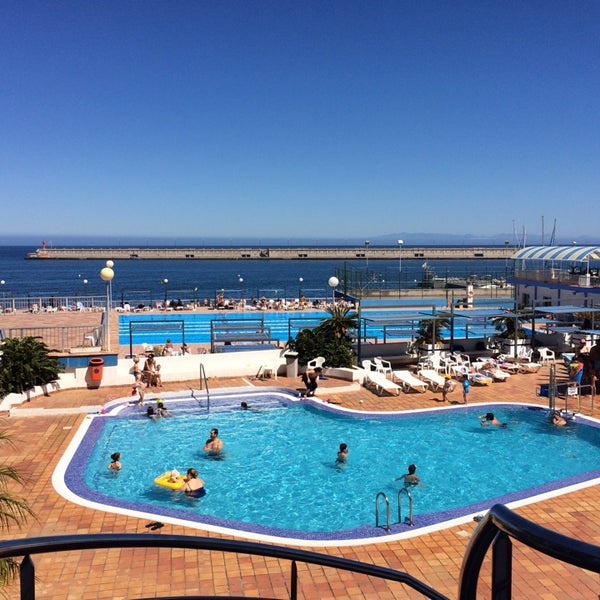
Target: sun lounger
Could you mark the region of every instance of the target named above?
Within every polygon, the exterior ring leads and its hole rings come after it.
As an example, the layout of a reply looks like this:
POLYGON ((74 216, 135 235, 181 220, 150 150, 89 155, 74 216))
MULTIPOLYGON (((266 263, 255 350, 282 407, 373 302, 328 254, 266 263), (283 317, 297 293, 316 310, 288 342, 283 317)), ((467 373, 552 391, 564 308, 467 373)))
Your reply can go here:
POLYGON ((405 393, 409 392, 411 389, 418 392, 423 393, 427 391, 427 384, 413 375, 409 370, 405 370, 392 371, 393 380, 400 382, 405 393))
POLYGON ((365 387, 373 389, 377 395, 381 395, 385 391, 395 395, 399 395, 400 386, 388 379, 383 373, 373 372, 366 372, 363 383, 365 387))
POLYGON ((526 363, 519 363, 519 372, 522 373, 537 373, 541 367, 542 365, 539 363, 530 362, 526 363))
POLYGON ((429 385, 433 392, 439 389, 443 388, 445 382, 445 378, 437 373, 437 371, 430 369, 422 369, 418 371, 418 376, 429 385))
POLYGON ((483 375, 490 377, 493 381, 498 382, 503 382, 510 378, 510 374, 497 367, 491 368, 485 368, 480 371, 483 375))
POLYGON ((493 381, 492 377, 487 376, 481 373, 472 373, 469 375, 469 379, 472 384, 479 385, 490 385, 493 381))

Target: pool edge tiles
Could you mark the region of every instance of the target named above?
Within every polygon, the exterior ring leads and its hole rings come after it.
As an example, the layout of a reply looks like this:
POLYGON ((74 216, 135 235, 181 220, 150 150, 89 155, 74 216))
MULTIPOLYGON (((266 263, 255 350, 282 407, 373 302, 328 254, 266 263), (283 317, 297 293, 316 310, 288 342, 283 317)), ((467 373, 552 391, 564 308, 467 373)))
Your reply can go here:
MULTIPOLYGON (((473 517, 486 511, 494 504, 501 503, 513 507, 520 506, 600 483, 600 471, 588 472, 528 489, 445 511, 414 516, 414 527, 404 523, 393 523, 389 531, 373 524, 329 532, 302 532, 230 520, 207 515, 182 515, 181 511, 140 503, 116 500, 86 486, 83 479, 83 472, 93 445, 97 440, 103 426, 103 421, 119 414, 119 406, 130 405, 130 397, 111 401, 114 412, 101 415, 89 415, 82 423, 56 467, 52 479, 55 490, 69 501, 89 508, 128 515, 143 519, 159 519, 172 524, 239 537, 277 543, 316 547, 370 544, 398 540, 425 534, 472 521, 473 517), (81 452, 84 440, 88 448, 81 452)), ((441 412, 465 409, 463 405, 449 407, 418 409, 411 411, 367 412, 343 408, 318 399, 302 399, 288 390, 274 387, 251 391, 250 394, 274 393, 281 396, 285 401, 308 404, 321 410, 367 418, 378 417, 396 417, 423 412, 441 412)), ((502 406, 528 408, 541 411, 548 410, 538 405, 508 402, 494 405, 494 411, 502 406)), ((215 397, 248 395, 248 388, 232 388, 220 391, 215 397)), ((594 419, 577 415, 578 419, 599 428, 599 422, 594 419)), ((480 410, 488 404, 472 404, 465 408, 480 410)), ((402 507, 402 516, 408 515, 407 502, 402 507)), ((390 497, 393 514, 396 499, 390 497)))

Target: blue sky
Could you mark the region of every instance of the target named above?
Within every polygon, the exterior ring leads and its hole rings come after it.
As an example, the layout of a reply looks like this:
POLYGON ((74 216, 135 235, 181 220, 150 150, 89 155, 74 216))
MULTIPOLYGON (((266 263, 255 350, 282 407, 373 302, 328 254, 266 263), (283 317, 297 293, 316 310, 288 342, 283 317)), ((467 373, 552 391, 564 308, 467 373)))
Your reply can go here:
POLYGON ((0 244, 17 236, 61 244, 92 236, 100 242, 162 239, 202 244, 218 238, 225 240, 282 238, 291 242, 337 240, 378 243, 402 237, 407 245, 425 233, 485 238, 541 234, 543 221, 548 239, 555 219, 558 239, 598 241, 600 193, 600 4, 596 1, 442 2, 418 1, 174 1, 32 2, 0 2, 0 244))

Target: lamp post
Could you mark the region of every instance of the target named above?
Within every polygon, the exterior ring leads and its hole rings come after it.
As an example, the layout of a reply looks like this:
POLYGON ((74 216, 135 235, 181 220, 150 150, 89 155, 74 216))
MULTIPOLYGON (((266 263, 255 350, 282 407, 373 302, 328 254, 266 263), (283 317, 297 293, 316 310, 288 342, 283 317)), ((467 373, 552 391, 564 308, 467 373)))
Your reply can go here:
POLYGON ((103 350, 110 351, 110 313, 112 301, 112 281, 114 277, 114 273, 113 268, 114 264, 112 260, 108 260, 105 267, 100 272, 100 276, 103 281, 106 282, 106 308, 104 328, 103 350))
POLYGON ((368 262, 368 248, 370 244, 370 243, 367 239, 365 242, 365 250, 366 266, 366 270, 368 274, 369 265, 368 262))
POLYGON ((166 278, 165 278, 161 280, 161 283, 164 287, 164 302, 163 307, 166 311, 167 305, 167 285, 169 280, 166 278))
POLYGON ((302 296, 302 291, 303 277, 299 277, 298 282, 299 280, 298 298, 300 300, 302 296))
POLYGON ((239 275, 238 275, 240 287, 240 302, 243 307, 243 295, 244 297, 243 290, 243 286, 244 278, 239 275))
POLYGON ((333 276, 328 279, 328 284, 332 289, 332 304, 335 304, 335 288, 338 286, 339 282, 338 278, 334 276, 333 276))
POLYGON ((401 283, 402 261, 402 248, 404 241, 401 239, 398 240, 399 250, 399 265, 398 286, 399 296, 400 298, 401 283))

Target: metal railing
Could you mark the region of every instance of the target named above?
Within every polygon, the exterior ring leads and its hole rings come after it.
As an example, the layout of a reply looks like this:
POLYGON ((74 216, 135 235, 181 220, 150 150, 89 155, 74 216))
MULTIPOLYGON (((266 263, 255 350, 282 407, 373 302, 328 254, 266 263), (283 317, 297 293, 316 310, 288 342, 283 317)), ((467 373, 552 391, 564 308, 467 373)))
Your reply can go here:
POLYGON ((462 600, 476 600, 479 575, 483 561, 490 547, 492 548, 491 598, 495 600, 509 600, 512 596, 512 547, 511 538, 547 556, 592 572, 600 573, 600 546, 573 539, 545 528, 525 519, 502 505, 498 505, 492 507, 476 529, 467 547, 461 570, 458 598, 462 600))
MULTIPOLYGON (((36 571, 31 555, 104 549, 119 551, 124 548, 163 548, 232 553, 268 557, 290 561, 289 598, 295 600, 298 596, 299 580, 297 563, 320 566, 400 583, 418 592, 424 597, 436 600, 449 600, 446 596, 407 573, 389 568, 319 553, 267 544, 207 537, 157 534, 95 534, 56 536, 0 541, 0 559, 24 557, 20 565, 20 600, 35 600, 36 571)), ((482 564, 490 548, 492 549, 491 597, 495 600, 510 600, 512 596, 512 539, 521 543, 549 557, 595 573, 600 573, 600 547, 562 535, 525 519, 502 505, 494 505, 480 523, 467 546, 460 573, 458 595, 458 600, 476 600, 482 564)), ((214 596, 200 595, 202 590, 188 587, 188 594, 178 598, 218 598, 214 596)), ((46 587, 50 584, 45 578, 40 577, 46 587)), ((212 554, 208 554, 207 563, 211 560, 212 554)), ((83 595, 83 590, 78 590, 79 595, 83 595)))
POLYGON ((102 342, 103 330, 102 326, 79 325, 77 326, 56 326, 34 327, 9 327, 4 329, 4 336, 8 338, 22 339, 26 337, 33 337, 45 343, 51 351, 55 351, 63 353, 68 352, 73 348, 79 348, 100 346, 102 342))
MULTIPOLYGON (((435 600, 449 600, 444 595, 407 573, 389 568, 324 554, 260 543, 194 536, 154 534, 87 534, 33 538, 0 542, 0 559, 24 556, 20 566, 20 600, 35 600, 36 576, 35 567, 31 556, 37 554, 104 549, 113 549, 118 553, 121 548, 159 548, 203 550, 270 557, 290 561, 291 565, 288 589, 290 600, 296 600, 298 596, 299 579, 297 566, 298 562, 308 565, 317 565, 338 570, 347 571, 403 584, 420 593, 423 597, 435 600)), ((177 598, 226 598, 226 595, 210 596, 202 594, 200 589, 194 589, 194 584, 201 585, 196 577, 193 583, 186 583, 187 592, 185 596, 178 595, 177 598)), ((174 596, 157 596, 158 600, 170 598, 174 596)), ((44 586, 48 586, 48 581, 40 576, 44 586)), ((78 589, 78 594, 83 597, 83 590, 78 589)), ((212 554, 206 558, 209 565, 212 554)))

